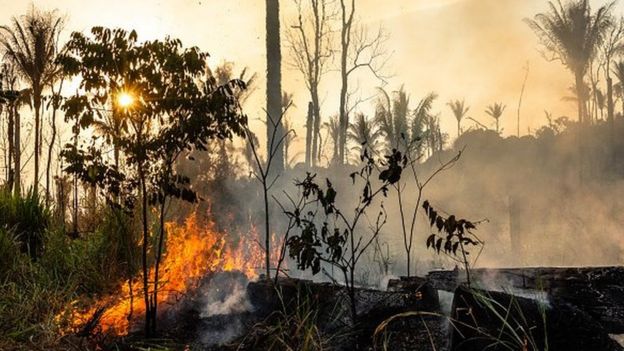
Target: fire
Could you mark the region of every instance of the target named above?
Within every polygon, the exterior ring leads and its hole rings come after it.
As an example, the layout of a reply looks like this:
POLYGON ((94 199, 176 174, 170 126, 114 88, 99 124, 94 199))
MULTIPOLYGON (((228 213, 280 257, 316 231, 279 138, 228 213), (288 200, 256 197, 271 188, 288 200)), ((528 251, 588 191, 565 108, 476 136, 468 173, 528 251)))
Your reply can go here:
MULTIPOLYGON (((239 236, 238 244, 234 245, 229 234, 216 231, 214 222, 201 223, 195 213, 188 217, 182 225, 170 222, 166 224, 167 234, 166 248, 160 270, 160 279, 158 299, 160 311, 176 303, 184 293, 196 287, 201 279, 212 273, 220 271, 241 271, 251 280, 257 279, 259 270, 264 266, 264 250, 260 245, 260 235, 253 226, 248 234, 239 236)), ((120 292, 114 296, 103 298, 87 311, 77 311, 73 307, 61 314, 70 321, 69 331, 78 331, 100 310, 102 314, 99 320, 99 330, 105 334, 126 335, 131 329, 132 322, 141 320, 145 313, 142 278, 139 274, 131 283, 127 281, 120 288, 120 292)), ((272 243, 272 262, 276 262, 279 256, 280 244, 273 234, 272 243)), ((155 276, 152 268, 150 277, 155 276)))

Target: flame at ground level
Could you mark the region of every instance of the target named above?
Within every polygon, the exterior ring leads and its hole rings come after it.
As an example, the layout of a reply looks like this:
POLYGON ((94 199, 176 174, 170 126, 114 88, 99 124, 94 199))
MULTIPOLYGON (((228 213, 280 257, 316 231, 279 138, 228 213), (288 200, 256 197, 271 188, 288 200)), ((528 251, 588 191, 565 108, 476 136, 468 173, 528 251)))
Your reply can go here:
MULTIPOLYGON (((253 226, 247 235, 241 235, 236 246, 226 233, 218 232, 212 222, 202 224, 194 213, 185 220, 184 224, 166 223, 167 234, 166 249, 160 268, 158 303, 160 312, 177 302, 183 294, 197 287, 201 279, 212 273, 220 271, 242 271, 250 280, 257 278, 259 268, 264 267, 264 251, 260 244, 259 235, 253 226)), ((142 276, 137 276, 133 281, 124 283, 117 294, 103 298, 86 311, 81 311, 71 308, 59 315, 69 319, 69 331, 79 330, 97 314, 102 313, 99 319, 99 331, 106 334, 124 335, 130 332, 132 321, 141 321, 145 314, 145 308, 142 276)), ((272 244, 272 261, 276 262, 279 255, 281 245, 273 237, 272 244)), ((149 276, 153 279, 155 271, 152 267, 149 276)))

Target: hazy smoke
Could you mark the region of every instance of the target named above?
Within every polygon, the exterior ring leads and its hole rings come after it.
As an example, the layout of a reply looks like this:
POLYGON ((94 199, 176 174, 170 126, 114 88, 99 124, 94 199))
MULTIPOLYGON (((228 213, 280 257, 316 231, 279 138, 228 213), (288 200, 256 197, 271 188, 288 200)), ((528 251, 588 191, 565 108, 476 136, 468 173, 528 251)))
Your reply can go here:
POLYGON ((200 315, 202 322, 201 328, 199 328, 199 341, 204 345, 220 345, 231 341, 240 336, 245 329, 243 323, 243 313, 251 311, 251 306, 247 298, 246 287, 248 282, 246 277, 242 273, 236 272, 221 272, 214 274, 209 283, 202 287, 199 300, 201 304, 200 315))

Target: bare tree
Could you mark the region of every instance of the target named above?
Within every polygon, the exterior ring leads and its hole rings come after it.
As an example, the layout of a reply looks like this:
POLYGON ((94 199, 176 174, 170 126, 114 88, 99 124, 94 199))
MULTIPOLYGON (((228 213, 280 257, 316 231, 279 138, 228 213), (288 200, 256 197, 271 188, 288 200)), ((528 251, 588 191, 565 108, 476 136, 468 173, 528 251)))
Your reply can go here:
POLYGON ((306 166, 316 165, 320 158, 318 154, 319 146, 321 120, 320 111, 319 86, 323 76, 328 70, 328 64, 333 52, 331 36, 332 32, 331 21, 334 15, 331 9, 331 2, 327 0, 312 0, 304 2, 300 0, 294 0, 298 11, 297 21, 285 32, 292 59, 291 66, 302 74, 310 96, 310 104, 309 121, 306 125, 307 130, 306 147, 306 166))
MULTIPOLYGON (((284 150, 284 141, 295 131, 290 130, 280 136, 276 131, 282 123, 283 118, 290 105, 283 108, 283 113, 276 117, 271 117, 267 120, 275 122, 266 126, 273 129, 269 133, 272 137, 267 141, 268 149, 266 160, 263 160, 259 152, 257 138, 247 125, 244 128, 249 153, 248 157, 256 164, 252 165, 252 174, 262 186, 265 216, 264 220, 265 232, 265 271, 267 280, 271 278, 270 270, 271 272, 270 257, 271 253, 270 246, 271 231, 270 227, 269 198, 271 189, 282 173, 273 170, 276 166, 278 150, 284 150)), ((279 266, 275 276, 279 275, 279 266)))
POLYGON ((340 0, 340 57, 341 90, 340 94, 339 119, 340 133, 339 137, 338 160, 342 165, 345 161, 347 138, 347 131, 349 124, 349 109, 348 105, 349 81, 351 75, 361 69, 366 69, 375 77, 385 84, 386 78, 382 73, 388 60, 388 56, 385 47, 388 37, 386 32, 381 26, 376 32, 372 33, 363 25, 358 23, 355 18, 356 8, 356 1, 340 0))
POLYGON ((529 73, 529 63, 527 60, 526 64, 523 69, 524 69, 525 73, 522 85, 518 102, 517 113, 517 136, 519 139, 520 135, 520 116, 522 103, 527 82, 529 73))

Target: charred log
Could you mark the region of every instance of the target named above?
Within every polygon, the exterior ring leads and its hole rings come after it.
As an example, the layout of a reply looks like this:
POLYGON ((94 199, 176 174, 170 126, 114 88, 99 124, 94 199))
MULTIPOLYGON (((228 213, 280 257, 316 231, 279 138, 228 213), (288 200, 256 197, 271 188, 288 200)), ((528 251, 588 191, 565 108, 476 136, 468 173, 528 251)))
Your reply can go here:
POLYGON ((451 319, 454 326, 451 337, 450 350, 454 351, 491 350, 507 350, 511 349, 526 350, 593 350, 600 351, 623 350, 618 344, 612 340, 602 326, 588 314, 574 305, 559 299, 544 301, 520 297, 501 292, 471 289, 462 286, 457 289, 454 298, 451 319))
MULTIPOLYGON (((503 290, 510 289, 515 290, 542 291, 548 294, 551 298, 564 301, 574 305, 601 323, 609 333, 624 333, 624 267, 594 267, 572 268, 539 268, 477 269, 472 270, 471 275, 477 287, 493 290, 503 290)), ((433 271, 427 277, 433 287, 440 290, 453 291, 465 281, 464 275, 457 271, 433 271)))

